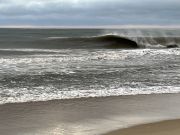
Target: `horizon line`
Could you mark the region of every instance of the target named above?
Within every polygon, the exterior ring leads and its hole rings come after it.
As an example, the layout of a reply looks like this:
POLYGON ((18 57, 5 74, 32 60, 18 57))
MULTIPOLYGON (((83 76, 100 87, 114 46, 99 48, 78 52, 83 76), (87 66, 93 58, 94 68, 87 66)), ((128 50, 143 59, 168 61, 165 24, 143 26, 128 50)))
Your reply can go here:
POLYGON ((110 29, 117 28, 121 29, 136 28, 134 29, 139 28, 147 28, 145 29, 152 28, 173 28, 171 29, 176 28, 180 28, 180 25, 103 25, 99 26, 101 25, 93 26, 88 25, 86 26, 87 25, 81 26, 50 26, 46 25, 48 26, 31 25, 0 25, 0 28, 20 28, 24 29, 22 28, 27 29, 64 29, 62 28, 67 29, 89 29, 87 28, 92 29, 99 29, 97 28, 104 29, 110 29))

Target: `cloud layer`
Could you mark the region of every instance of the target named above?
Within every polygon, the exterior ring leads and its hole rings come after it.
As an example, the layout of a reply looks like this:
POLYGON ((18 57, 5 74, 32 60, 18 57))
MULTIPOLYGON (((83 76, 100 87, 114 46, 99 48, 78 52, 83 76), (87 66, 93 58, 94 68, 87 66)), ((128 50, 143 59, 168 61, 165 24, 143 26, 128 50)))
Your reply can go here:
POLYGON ((152 0, 0 0, 0 25, 26 25, 49 26, 85 26, 114 25, 180 25, 180 0, 166 0, 162 1, 152 0))

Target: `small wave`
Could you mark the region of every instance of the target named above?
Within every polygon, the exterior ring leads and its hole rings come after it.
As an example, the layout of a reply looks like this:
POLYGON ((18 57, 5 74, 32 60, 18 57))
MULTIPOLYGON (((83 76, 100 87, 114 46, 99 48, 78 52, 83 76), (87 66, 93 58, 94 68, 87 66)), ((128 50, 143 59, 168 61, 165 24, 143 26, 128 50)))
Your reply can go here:
POLYGON ((0 98, 0 104, 12 103, 29 102, 45 101, 61 99, 75 99, 80 98, 99 97, 117 96, 133 95, 138 95, 161 94, 167 94, 179 93, 180 91, 180 87, 166 86, 152 86, 154 87, 142 88, 127 88, 129 87, 114 89, 114 88, 98 90, 93 89, 89 90, 77 90, 65 91, 61 91, 57 90, 52 87, 37 87, 33 89, 35 90, 30 90, 26 88, 19 88, 13 92, 11 92, 15 90, 13 89, 7 89, 1 90, 1 96, 4 91, 6 95, 10 95, 6 97, 6 96, 0 98), (54 91, 50 93, 49 91, 54 91))
POLYGON ((46 37, 48 38, 44 38, 47 39, 69 39, 71 37, 46 37))
POLYGON ((4 56, 19 55, 42 55, 44 54, 49 55, 53 54, 53 55, 55 54, 68 52, 71 50, 63 49, 65 50, 53 49, 32 49, 28 48, 30 49, 25 48, 21 48, 17 49, 11 48, 12 49, 8 48, 10 49, 0 49, 0 56, 4 56))

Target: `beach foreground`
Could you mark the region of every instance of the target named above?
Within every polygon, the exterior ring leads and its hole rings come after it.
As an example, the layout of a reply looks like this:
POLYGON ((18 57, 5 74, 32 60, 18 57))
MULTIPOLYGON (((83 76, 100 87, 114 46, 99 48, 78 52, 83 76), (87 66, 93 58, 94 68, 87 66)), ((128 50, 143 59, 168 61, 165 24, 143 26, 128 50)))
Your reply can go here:
MULTIPOLYGON (((86 98, 67 100, 59 100, 40 102, 19 103, 9 104, 0 105, 0 134, 5 135, 26 135, 28 134, 39 135, 98 135, 103 134, 120 129, 126 128, 142 124, 174 119, 180 119, 180 94, 161 94, 159 95, 141 95, 112 97, 98 98, 86 98)), ((143 129, 142 133, 147 128, 150 132, 152 127, 152 133, 156 131, 156 126, 149 127, 147 124, 142 126, 128 129, 126 129, 119 132, 126 133, 126 130, 134 135, 134 130, 143 129)), ((174 132, 179 124, 179 121, 172 121, 172 126, 174 125, 177 127, 172 127, 173 131, 174 132)), ((171 131, 170 128, 166 128, 166 125, 158 128, 157 131, 160 129, 171 131)), ((152 135, 156 135, 155 133, 152 135)))
POLYGON ((110 132, 110 133, 104 135, 179 135, 180 133, 180 120, 168 120, 170 121, 166 121, 154 123, 147 124, 136 126, 129 128, 124 129, 115 131, 114 132, 110 132))

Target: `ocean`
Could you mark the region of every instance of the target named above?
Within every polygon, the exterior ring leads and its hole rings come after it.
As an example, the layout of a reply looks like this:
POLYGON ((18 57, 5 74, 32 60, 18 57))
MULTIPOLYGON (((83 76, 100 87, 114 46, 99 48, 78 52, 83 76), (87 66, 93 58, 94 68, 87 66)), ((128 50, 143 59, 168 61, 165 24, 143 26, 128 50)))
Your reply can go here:
POLYGON ((164 29, 159 29, 0 29, 0 104, 25 102, 44 101, 59 99, 71 99, 78 98, 101 97, 127 95, 150 94, 175 93, 180 93, 180 29, 164 29))

